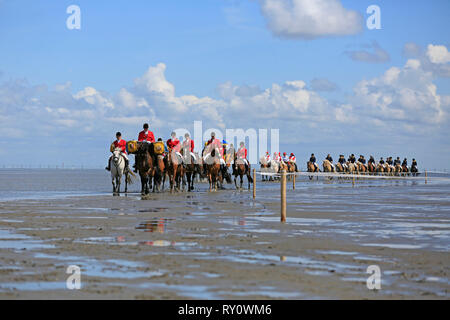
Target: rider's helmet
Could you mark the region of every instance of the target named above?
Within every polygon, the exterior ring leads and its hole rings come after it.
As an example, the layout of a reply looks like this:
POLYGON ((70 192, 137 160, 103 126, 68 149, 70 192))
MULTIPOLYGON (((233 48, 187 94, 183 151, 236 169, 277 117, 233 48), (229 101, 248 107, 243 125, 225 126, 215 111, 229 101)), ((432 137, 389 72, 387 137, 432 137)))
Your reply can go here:
POLYGON ((116 136, 117 138, 121 137, 121 132, 116 132, 116 136))
POLYGON ((148 123, 144 123, 143 128, 144 129, 148 129, 149 128, 149 124, 148 123))

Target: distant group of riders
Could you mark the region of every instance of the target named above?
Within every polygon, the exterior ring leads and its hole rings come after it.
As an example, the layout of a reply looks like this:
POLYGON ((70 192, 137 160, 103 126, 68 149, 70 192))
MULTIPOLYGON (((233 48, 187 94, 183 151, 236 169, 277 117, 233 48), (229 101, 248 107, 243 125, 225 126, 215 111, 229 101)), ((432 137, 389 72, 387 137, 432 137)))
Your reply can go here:
MULTIPOLYGON (((333 159, 329 153, 323 162, 323 172, 352 173, 388 174, 392 175, 409 174, 418 175, 418 166, 417 162, 414 158, 409 168, 407 158, 404 158, 402 162, 398 156, 394 161, 392 157, 387 157, 385 161, 383 157, 377 162, 373 156, 370 156, 368 160, 361 154, 357 160, 354 154, 351 154, 346 160, 344 155, 340 155, 338 161, 334 165, 333 159)), ((308 172, 319 172, 321 171, 317 163, 315 155, 311 154, 309 161, 307 162, 308 172)))
POLYGON ((120 132, 116 132, 116 140, 112 143, 110 151, 114 154, 108 159, 108 166, 104 169, 111 171, 114 192, 120 192, 120 181, 122 175, 126 176, 125 193, 127 189, 127 183, 131 174, 138 173, 141 179, 141 193, 147 194, 152 186, 154 191, 159 191, 163 189, 167 176, 170 183, 170 191, 179 190, 187 185, 188 191, 192 191, 194 187, 194 178, 198 175, 201 180, 207 178, 210 184, 210 190, 216 190, 223 187, 223 181, 231 182, 231 177, 227 169, 231 166, 236 188, 242 188, 243 177, 247 175, 248 189, 253 181, 250 172, 250 164, 246 157, 248 153, 244 142, 240 142, 238 150, 234 148, 233 144, 228 145, 226 141, 217 139, 215 133, 211 132, 211 137, 205 144, 201 154, 194 152, 194 142, 187 132, 184 136, 184 142, 179 140, 175 132, 171 132, 171 137, 164 143, 162 138, 155 139, 154 133, 149 130, 149 124, 145 123, 141 132, 139 132, 137 140, 125 141, 120 132), (135 154, 135 163, 132 172, 129 166, 129 154, 135 154), (240 177, 240 187, 236 184, 237 177, 240 177), (119 164, 123 159, 123 166, 119 164))

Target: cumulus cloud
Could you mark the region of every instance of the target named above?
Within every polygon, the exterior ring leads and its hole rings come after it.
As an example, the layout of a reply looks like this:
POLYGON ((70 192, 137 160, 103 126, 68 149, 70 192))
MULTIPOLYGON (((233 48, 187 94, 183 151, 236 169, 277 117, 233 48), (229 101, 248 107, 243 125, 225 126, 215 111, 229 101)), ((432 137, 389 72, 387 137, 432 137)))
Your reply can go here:
MULTIPOLYGON (((376 118, 385 121, 402 121, 407 123, 426 124, 430 125, 443 123, 447 119, 448 111, 448 104, 443 102, 443 97, 437 93, 437 88, 433 81, 433 73, 424 69, 420 61, 415 59, 409 59, 402 68, 394 67, 387 70, 382 76, 368 80, 362 80, 355 86, 354 91, 353 104, 358 105, 363 107, 363 114, 368 117, 376 118)), ((448 98, 444 96, 445 102, 448 98)))
POLYGON ((346 51, 345 54, 351 59, 355 61, 365 62, 372 63, 384 63, 390 61, 390 54, 380 47, 378 43, 374 41, 372 44, 367 46, 373 51, 362 50, 346 51))
POLYGON ((311 39, 323 37, 350 35, 356 34, 362 31, 363 25, 362 15, 355 11, 346 9, 339 0, 260 0, 262 14, 266 18, 268 27, 275 36, 286 38, 311 39))
POLYGON ((441 45, 435 45, 429 44, 427 48, 427 52, 426 54, 430 61, 435 64, 444 64, 450 62, 450 53, 445 46, 441 45))

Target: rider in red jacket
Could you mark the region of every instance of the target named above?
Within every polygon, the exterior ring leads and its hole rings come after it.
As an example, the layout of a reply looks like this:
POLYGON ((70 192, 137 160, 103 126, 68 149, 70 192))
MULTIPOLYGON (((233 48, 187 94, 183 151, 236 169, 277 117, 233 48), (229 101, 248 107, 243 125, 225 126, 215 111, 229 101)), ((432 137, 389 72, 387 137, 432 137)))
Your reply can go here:
MULTIPOLYGON (((125 161, 125 169, 128 170, 129 170, 129 162, 126 150, 126 146, 127 142, 125 140, 121 139, 121 134, 122 133, 118 132, 116 134, 117 141, 116 139, 113 143, 115 148, 120 148, 121 150, 121 155, 124 157, 125 161)), ((108 160, 108 165, 105 169, 108 171, 110 171, 110 162, 112 155, 108 160)))
POLYGON ((139 133, 138 140, 139 142, 143 142, 144 141, 152 143, 156 141, 154 136, 153 132, 148 130, 149 128, 149 126, 146 122, 143 126, 143 128, 144 130, 139 133))

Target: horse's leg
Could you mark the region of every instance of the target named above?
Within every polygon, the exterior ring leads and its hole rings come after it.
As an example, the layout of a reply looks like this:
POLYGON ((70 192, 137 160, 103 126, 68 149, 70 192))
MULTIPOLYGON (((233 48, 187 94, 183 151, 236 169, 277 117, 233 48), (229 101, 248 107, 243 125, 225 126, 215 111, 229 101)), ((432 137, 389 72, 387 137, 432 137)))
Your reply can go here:
POLYGON ((235 186, 238 191, 237 180, 237 176, 235 176, 234 179, 235 186))

